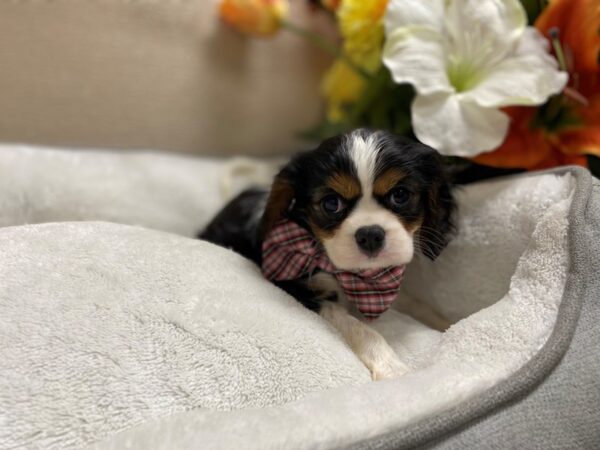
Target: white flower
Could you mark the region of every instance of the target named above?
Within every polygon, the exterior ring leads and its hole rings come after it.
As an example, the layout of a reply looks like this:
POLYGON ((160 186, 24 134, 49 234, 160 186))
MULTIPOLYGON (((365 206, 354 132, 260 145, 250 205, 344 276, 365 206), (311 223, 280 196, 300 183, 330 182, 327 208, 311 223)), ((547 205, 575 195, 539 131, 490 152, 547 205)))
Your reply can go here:
POLYGON ((386 38, 383 59, 395 82, 413 84, 417 94, 412 107, 412 120, 415 133, 420 140, 447 155, 472 156, 495 149, 502 143, 509 125, 509 119, 499 108, 511 105, 538 105, 544 103, 550 95, 560 92, 567 82, 567 74, 558 70, 556 61, 547 51, 547 40, 535 29, 527 26, 526 14, 519 0, 390 0, 385 18, 386 38))

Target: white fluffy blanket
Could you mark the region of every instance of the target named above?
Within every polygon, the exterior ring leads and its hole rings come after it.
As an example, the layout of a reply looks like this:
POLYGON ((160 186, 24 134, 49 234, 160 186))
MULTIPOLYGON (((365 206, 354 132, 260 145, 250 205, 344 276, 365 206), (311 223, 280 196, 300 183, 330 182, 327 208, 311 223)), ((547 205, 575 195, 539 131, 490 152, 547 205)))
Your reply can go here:
POLYGON ((403 294, 429 301, 457 323, 442 335, 392 310, 375 323, 413 370, 397 380, 371 383, 369 374, 331 327, 261 278, 258 268, 232 252, 189 238, 209 220, 223 201, 219 184, 231 166, 222 162, 151 154, 74 153, 66 151, 0 146, 0 318, 0 448, 62 448, 96 444, 100 448, 289 448, 342 446, 450 407, 511 375, 541 348, 551 331, 564 286, 567 267, 567 214, 572 186, 568 176, 545 175, 474 185, 459 191, 460 233, 435 263, 419 257, 407 272, 403 294))

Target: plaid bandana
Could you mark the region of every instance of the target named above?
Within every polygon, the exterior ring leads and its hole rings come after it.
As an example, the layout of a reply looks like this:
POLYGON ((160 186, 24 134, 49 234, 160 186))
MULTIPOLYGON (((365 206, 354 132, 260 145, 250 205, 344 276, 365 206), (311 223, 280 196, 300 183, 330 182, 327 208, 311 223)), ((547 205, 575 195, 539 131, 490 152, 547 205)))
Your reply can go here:
POLYGON ((329 259, 315 238, 306 230, 290 220, 284 219, 276 224, 266 237, 262 246, 263 259, 262 264, 262 273, 268 280, 294 280, 313 273, 317 269, 333 274, 341 285, 348 299, 355 303, 359 311, 368 319, 375 319, 388 309, 396 297, 403 277, 405 266, 396 266, 380 269, 369 269, 353 272, 338 270, 329 259))

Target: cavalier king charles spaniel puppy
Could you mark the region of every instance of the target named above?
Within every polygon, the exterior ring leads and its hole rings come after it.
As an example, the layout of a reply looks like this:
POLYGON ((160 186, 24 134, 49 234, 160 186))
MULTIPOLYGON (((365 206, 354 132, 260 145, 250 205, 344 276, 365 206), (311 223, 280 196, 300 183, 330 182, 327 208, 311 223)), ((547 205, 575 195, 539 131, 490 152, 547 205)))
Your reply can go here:
MULTIPOLYGON (((455 206, 448 177, 439 154, 428 146, 383 131, 359 130, 324 140, 315 150, 297 155, 276 175, 270 190, 251 189, 240 194, 222 210, 198 237, 231 249, 249 258, 260 266, 265 277, 297 299, 303 305, 319 314, 338 330, 351 348, 371 372, 374 380, 400 376, 408 369, 381 335, 369 326, 369 322, 385 312, 397 296, 405 266, 411 261, 415 250, 434 260, 446 245, 453 229, 452 218, 455 206)), ((443 328, 446 321, 423 305, 411 309, 414 316, 429 317, 435 328, 443 328)))

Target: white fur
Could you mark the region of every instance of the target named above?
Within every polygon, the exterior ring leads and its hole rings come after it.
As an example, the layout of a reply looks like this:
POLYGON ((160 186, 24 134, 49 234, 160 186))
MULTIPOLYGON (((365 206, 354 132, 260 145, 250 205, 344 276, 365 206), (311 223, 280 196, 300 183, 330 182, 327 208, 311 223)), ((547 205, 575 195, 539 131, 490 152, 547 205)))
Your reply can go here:
POLYGON ((346 342, 357 356, 370 371, 373 380, 380 380, 398 377, 405 373, 408 369, 383 337, 369 325, 363 322, 351 314, 352 311, 356 316, 361 317, 353 303, 349 302, 335 277, 325 272, 319 272, 310 278, 308 284, 311 289, 322 294, 323 298, 327 298, 332 293, 337 294, 338 301, 334 303, 325 300, 319 314, 326 320, 340 333, 346 342))
POLYGON ((350 215, 346 218, 338 230, 332 237, 323 239, 323 244, 329 257, 338 268, 348 270, 355 270, 384 267, 405 264, 411 261, 414 251, 412 233, 408 232, 395 215, 377 202, 373 196, 373 187, 378 148, 377 134, 371 134, 365 140, 359 133, 354 132, 347 141, 349 154, 354 163, 361 186, 362 196, 350 215), (372 225, 379 225, 385 230, 385 244, 381 251, 374 257, 368 256, 361 252, 355 240, 355 233, 359 228, 372 225))
MULTIPOLYGON (((371 134, 366 139, 356 132, 351 135, 346 144, 351 158, 354 163, 361 188, 362 195, 356 207, 344 221, 338 231, 330 238, 322 240, 329 257, 338 268, 352 270, 384 267, 409 263, 413 256, 413 235, 407 231, 395 215, 378 203, 373 196, 373 189, 378 151, 377 134, 371 134), (356 242, 355 235, 359 228, 372 225, 380 225, 385 231, 385 245, 375 257, 370 257, 361 252, 356 242)), ((338 296, 338 304, 325 302, 320 312, 323 317, 338 330, 358 357, 371 372, 373 379, 377 380, 400 376, 407 371, 407 366, 401 361, 382 336, 369 326, 350 314, 349 310, 356 309, 345 300, 345 295, 333 277, 326 275, 317 274, 308 284, 317 291, 336 292, 338 296)))
POLYGON ((349 137, 346 144, 351 158, 354 163, 360 183, 362 188, 363 196, 371 197, 379 145, 377 139, 376 134, 370 134, 365 140, 359 132, 354 132, 349 137))
POLYGON ((322 297, 326 298, 334 293, 338 295, 338 299, 340 296, 344 296, 344 292, 340 285, 336 279, 333 275, 327 272, 320 271, 310 276, 308 280, 308 287, 312 290, 318 293, 323 293, 322 297))
POLYGON ((408 371, 408 367, 399 358, 383 337, 376 331, 366 324, 349 314, 346 308, 339 304, 326 302, 319 314, 338 330, 352 350, 371 372, 373 380, 379 380, 399 377, 408 371))

